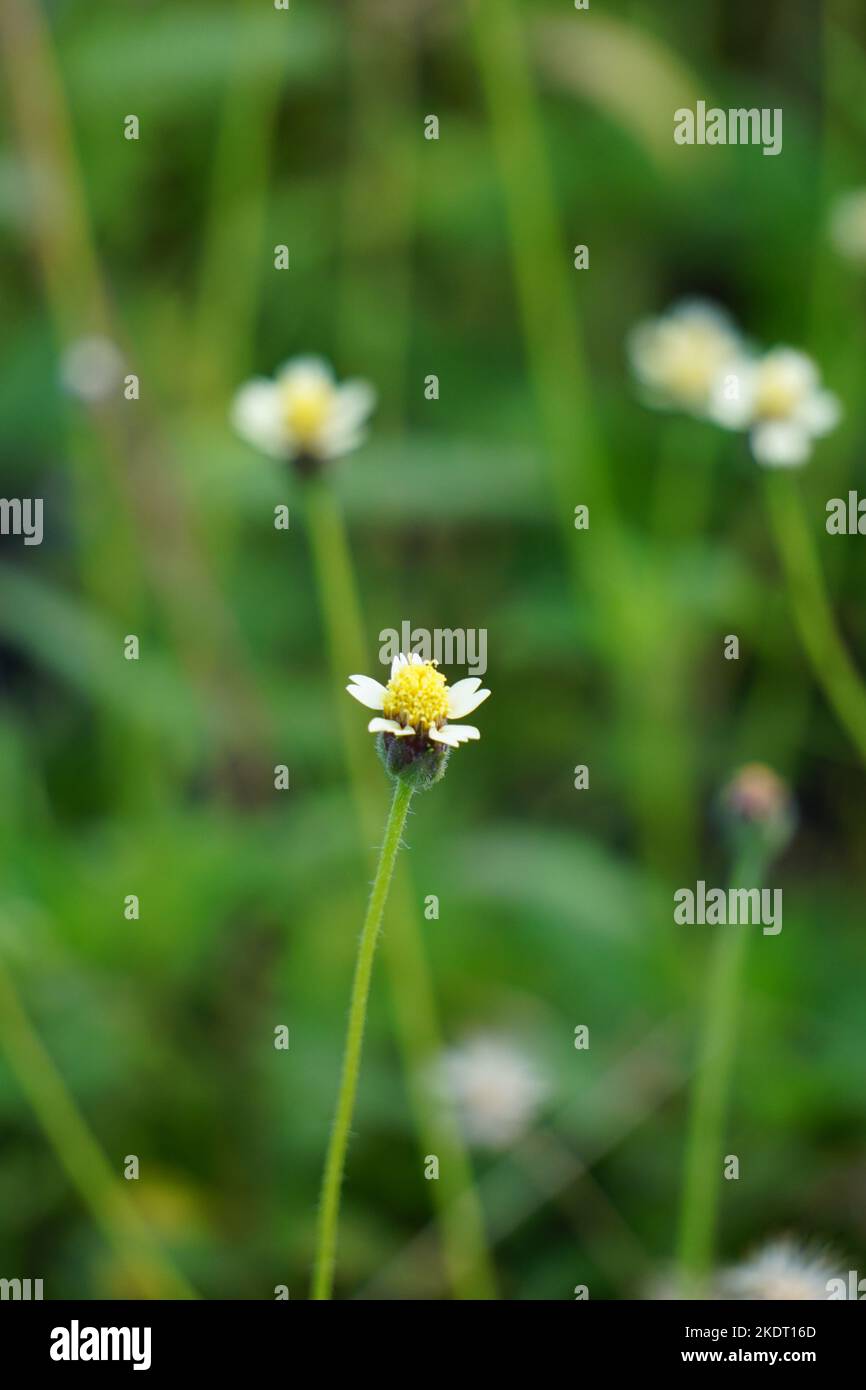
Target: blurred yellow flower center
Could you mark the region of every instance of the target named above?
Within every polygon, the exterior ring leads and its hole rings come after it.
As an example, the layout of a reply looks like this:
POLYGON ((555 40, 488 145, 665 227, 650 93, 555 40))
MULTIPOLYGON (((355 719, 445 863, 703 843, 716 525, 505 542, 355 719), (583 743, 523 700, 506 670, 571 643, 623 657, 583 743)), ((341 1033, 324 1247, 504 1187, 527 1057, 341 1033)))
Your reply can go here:
POLYGON ((756 396, 756 413, 763 418, 786 419, 794 410, 800 397, 801 391, 800 385, 786 373, 780 371, 766 370, 759 380, 756 396))
POLYGON ((684 330, 678 326, 661 335, 660 348, 661 354, 659 375, 667 389, 685 399, 697 402, 707 393, 714 377, 731 352, 728 342, 717 332, 694 327, 684 330))
POLYGON ((683 351, 671 356, 668 368, 669 381, 672 388, 686 396, 698 395, 704 392, 712 378, 715 365, 714 356, 683 351))
POLYGON ((284 401, 284 418, 287 426, 300 443, 305 444, 314 441, 330 411, 333 394, 331 386, 327 382, 308 385, 301 389, 295 388, 286 393, 284 401))
POLYGON ((383 703, 383 712, 386 718, 397 719, 418 729, 429 728, 444 722, 448 714, 448 689, 445 676, 430 663, 403 665, 388 682, 383 703))

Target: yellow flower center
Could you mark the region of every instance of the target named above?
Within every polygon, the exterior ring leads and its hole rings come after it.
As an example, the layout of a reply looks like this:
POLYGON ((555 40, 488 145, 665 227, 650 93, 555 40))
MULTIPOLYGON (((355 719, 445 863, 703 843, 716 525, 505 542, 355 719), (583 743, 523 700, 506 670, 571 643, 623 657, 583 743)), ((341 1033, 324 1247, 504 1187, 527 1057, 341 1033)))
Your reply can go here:
POLYGON ((659 384, 677 398, 692 404, 699 404, 706 396, 721 366, 730 358, 732 350, 730 342, 718 329, 693 325, 672 325, 659 336, 658 372, 659 384))
POLYGON ((314 383, 300 389, 296 387, 286 392, 283 408, 285 423, 301 445, 313 443, 326 420, 332 404, 333 391, 329 383, 314 383))
POLYGON ((756 413, 761 417, 767 419, 785 419, 796 409, 801 393, 801 388, 798 382, 792 380, 788 374, 780 370, 766 369, 759 380, 756 398, 756 413))
POLYGON ((419 730, 439 725, 446 720, 448 713, 448 689, 445 676, 431 663, 403 665, 388 682, 383 703, 383 712, 386 718, 398 720, 419 730))
POLYGON ((672 356, 668 366, 669 386, 679 395, 689 399, 703 396, 712 380, 716 362, 713 354, 694 353, 683 351, 672 356))

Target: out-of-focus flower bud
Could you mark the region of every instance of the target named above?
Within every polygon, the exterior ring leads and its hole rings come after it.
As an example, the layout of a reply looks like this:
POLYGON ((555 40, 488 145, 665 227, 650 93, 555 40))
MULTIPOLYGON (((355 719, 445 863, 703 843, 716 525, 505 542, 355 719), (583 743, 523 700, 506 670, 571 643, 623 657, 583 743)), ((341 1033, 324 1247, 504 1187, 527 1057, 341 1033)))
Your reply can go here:
POLYGON ((787 846, 793 836, 796 826, 796 809, 789 785, 770 767, 761 763, 749 763, 738 770, 723 790, 721 797, 722 814, 726 825, 738 843, 742 844, 757 836, 769 853, 778 854, 787 846))

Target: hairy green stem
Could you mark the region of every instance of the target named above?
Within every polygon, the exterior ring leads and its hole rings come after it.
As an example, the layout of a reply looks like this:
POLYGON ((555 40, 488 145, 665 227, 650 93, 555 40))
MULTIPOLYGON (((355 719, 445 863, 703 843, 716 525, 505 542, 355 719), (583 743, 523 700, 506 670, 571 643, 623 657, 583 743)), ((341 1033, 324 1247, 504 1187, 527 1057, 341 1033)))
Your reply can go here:
POLYGON ((340 1196, 350 1129, 358 1086, 361 1055, 374 957, 383 914, 413 790, 407 782, 397 780, 387 821, 377 869, 360 938, 353 983, 342 1070, 334 1121, 323 1176, 312 1297, 317 1300, 328 1300, 332 1293, 336 1254, 340 1196))
MULTIPOLYGON (((737 1022, 748 939, 748 924, 727 924, 717 927, 708 972, 687 1142, 679 1233, 679 1267, 684 1297, 700 1296, 714 1253, 721 1182, 725 1121, 736 1046, 737 1022)), ((759 887, 766 867, 766 851, 755 842, 740 855, 731 877, 732 887, 759 887)))
MULTIPOLYGON (((383 941, 398 1038, 415 1122, 425 1154, 434 1153, 440 1158, 440 1180, 426 1184, 435 1207, 448 1277, 457 1298, 485 1300, 495 1297, 495 1280, 486 1239, 482 1209, 474 1184, 470 1160, 454 1119, 446 1107, 430 1095, 425 1076, 442 1045, 436 999, 417 910, 417 896, 405 863, 397 865, 392 892, 392 924, 383 941)), ((363 623, 345 524, 332 488, 317 478, 305 486, 308 528, 335 687, 364 666, 363 623)), ((336 709, 347 758, 359 822, 366 844, 377 835, 381 771, 371 755, 368 736, 350 700, 339 698, 336 709)))

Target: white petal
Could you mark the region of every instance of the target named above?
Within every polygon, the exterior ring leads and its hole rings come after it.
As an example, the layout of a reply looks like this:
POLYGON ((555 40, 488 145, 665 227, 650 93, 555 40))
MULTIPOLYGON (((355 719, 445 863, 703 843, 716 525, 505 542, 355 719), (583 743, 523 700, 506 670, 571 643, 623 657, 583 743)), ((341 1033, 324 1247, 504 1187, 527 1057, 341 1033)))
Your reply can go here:
POLYGON ((384 686, 374 679, 364 675, 352 675, 349 680, 353 683, 346 687, 347 691, 362 704, 371 709, 382 709, 386 690, 384 686))
POLYGON ((336 389, 328 426, 343 432, 355 431, 366 422, 376 403, 376 393, 368 383, 360 380, 354 380, 343 383, 336 389))
POLYGON ((459 739, 454 737, 451 730, 447 725, 441 728, 431 727, 428 731, 428 737, 433 741, 455 747, 459 747, 459 739))
POLYGON ((231 409, 231 422, 237 433, 249 443, 269 454, 278 457, 284 456, 290 447, 282 421, 278 390, 274 383, 263 378, 255 378, 239 389, 235 395, 231 409))
POLYGON ((444 731, 456 738, 458 743, 480 739, 481 735, 479 730, 474 726, 462 724, 445 724, 444 731))
POLYGON ((798 349, 783 346, 774 348, 767 352, 760 365, 761 375, 781 379, 794 394, 805 395, 814 390, 819 381, 818 370, 812 359, 805 353, 798 349))
POLYGON ((334 382, 333 372, 329 364, 324 358, 313 355, 302 355, 288 360, 279 367, 275 375, 283 390, 287 385, 294 389, 305 389, 321 387, 323 385, 333 386, 334 382))
POLYGON ((322 458, 333 459, 348 454, 360 446, 366 440, 366 432, 362 430, 350 431, 338 431, 331 428, 330 424, 326 422, 321 428, 317 438, 316 451, 322 458))
POLYGON ((644 319, 635 324, 629 332, 626 341, 626 351, 633 369, 642 378, 650 376, 652 371, 654 352, 657 340, 657 320, 648 320, 644 319))
POLYGON ((811 455, 811 442, 809 433, 800 426, 790 422, 776 422, 762 424, 751 431, 750 441, 753 454, 760 463, 770 467, 795 467, 804 464, 811 455))
POLYGON ((366 383, 358 381, 347 383, 335 391, 329 411, 320 431, 320 448, 324 456, 332 458, 347 454, 361 445, 367 437, 366 423, 375 403, 375 393, 366 383))
POLYGON ((718 374, 711 389, 708 410, 709 418, 724 428, 740 431, 748 426, 754 409, 756 383, 755 370, 751 363, 744 361, 730 364, 718 374))
POLYGON ((463 694, 467 693, 472 694, 480 687, 481 681, 479 677, 471 676, 456 682, 450 688, 450 694, 453 695, 459 692, 463 694))
POLYGON ((697 326, 729 336, 734 339, 739 335, 730 313, 714 301, 697 297, 691 297, 678 301, 669 311, 669 316, 681 322, 689 322, 697 326))
POLYGON ((404 737, 414 735, 415 731, 413 727, 408 725, 404 726, 400 725, 397 721, 381 718, 374 718, 369 723, 367 727, 369 732, 389 732, 393 734, 397 737, 404 737))
POLYGON ((393 658, 391 668, 391 677, 392 679, 401 668, 407 665, 424 665, 424 659, 414 651, 408 654, 400 653, 393 658))
POLYGON ((813 436, 822 436, 833 430, 839 423, 842 417, 842 408, 839 399, 828 391, 820 391, 811 394, 803 404, 797 418, 813 436))
POLYGON ((463 742, 480 738, 480 731, 473 726, 465 725, 453 725, 447 724, 439 728, 430 728, 429 737, 435 741, 447 744, 453 747, 457 747, 463 742))
POLYGON ((460 718, 470 713, 488 698, 491 692, 487 690, 477 690, 481 683, 478 678, 472 677, 457 682, 448 692, 449 698, 448 714, 450 718, 460 718))

